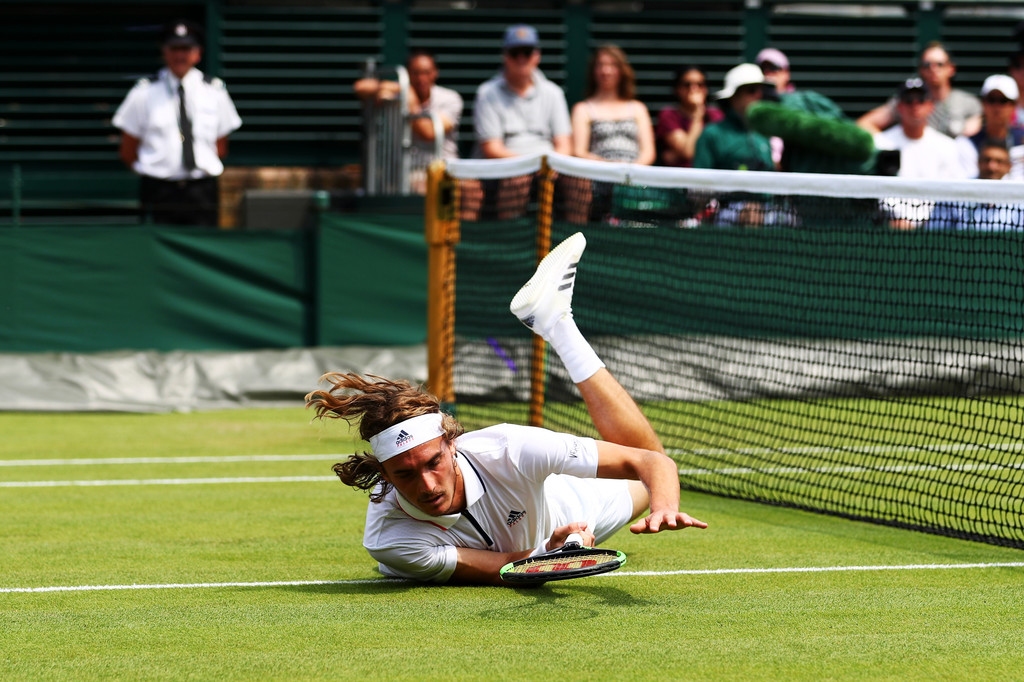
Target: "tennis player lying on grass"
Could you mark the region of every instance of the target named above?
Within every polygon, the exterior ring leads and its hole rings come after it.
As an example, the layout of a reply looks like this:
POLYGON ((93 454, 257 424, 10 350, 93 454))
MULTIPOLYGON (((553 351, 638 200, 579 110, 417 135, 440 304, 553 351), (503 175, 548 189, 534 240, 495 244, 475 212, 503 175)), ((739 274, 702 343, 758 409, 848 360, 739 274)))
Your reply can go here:
POLYGON ((634 401, 606 368, 578 329, 570 311, 576 268, 587 243, 579 232, 551 251, 511 303, 512 313, 552 345, 578 387, 601 438, 597 440, 532 427, 504 424, 467 433, 452 416, 441 413, 438 399, 404 382, 333 373, 324 376, 331 389, 309 393, 306 407, 315 407, 317 418, 332 417, 359 423, 360 436, 371 443, 372 453, 355 454, 333 468, 345 484, 371 492, 363 543, 384 575, 443 583, 501 584, 498 570, 508 562, 559 548, 570 533, 579 532, 585 546, 594 546, 649 509, 651 513, 629 526, 632 533, 651 533, 708 525, 679 511, 680 489, 676 464, 666 455, 657 435, 634 401))

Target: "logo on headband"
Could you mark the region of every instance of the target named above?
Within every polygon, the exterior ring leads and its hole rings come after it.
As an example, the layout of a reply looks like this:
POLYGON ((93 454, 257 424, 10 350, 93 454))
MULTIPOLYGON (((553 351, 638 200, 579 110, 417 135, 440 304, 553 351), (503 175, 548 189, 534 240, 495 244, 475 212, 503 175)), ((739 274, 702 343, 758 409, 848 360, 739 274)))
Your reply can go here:
POLYGON ((395 442, 396 447, 402 447, 404 446, 413 440, 413 436, 407 432, 403 428, 398 435, 395 442))

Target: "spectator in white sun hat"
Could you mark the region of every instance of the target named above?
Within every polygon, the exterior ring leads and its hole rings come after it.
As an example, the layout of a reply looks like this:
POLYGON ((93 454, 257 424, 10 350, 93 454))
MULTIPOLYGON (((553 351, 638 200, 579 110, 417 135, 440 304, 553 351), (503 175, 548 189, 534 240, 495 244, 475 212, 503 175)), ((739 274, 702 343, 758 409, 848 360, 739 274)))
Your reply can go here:
POLYGON ((707 127, 697 143, 693 167, 732 170, 756 170, 769 171, 775 169, 770 142, 768 138, 750 129, 747 123, 746 114, 750 105, 762 99, 765 80, 763 72, 756 64, 745 63, 737 66, 727 72, 722 89, 715 93, 725 114, 724 119, 707 127))

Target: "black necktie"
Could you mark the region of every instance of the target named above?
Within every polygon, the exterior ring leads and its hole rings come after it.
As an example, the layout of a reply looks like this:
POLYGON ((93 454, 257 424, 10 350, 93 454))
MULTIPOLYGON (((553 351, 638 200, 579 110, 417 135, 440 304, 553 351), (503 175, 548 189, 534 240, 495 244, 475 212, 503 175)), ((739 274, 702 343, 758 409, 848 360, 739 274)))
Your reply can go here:
POLYGON ((185 95, 183 87, 179 82, 178 90, 179 100, 179 124, 183 148, 183 163, 186 170, 190 172, 196 168, 193 143, 192 126, 187 114, 185 95))

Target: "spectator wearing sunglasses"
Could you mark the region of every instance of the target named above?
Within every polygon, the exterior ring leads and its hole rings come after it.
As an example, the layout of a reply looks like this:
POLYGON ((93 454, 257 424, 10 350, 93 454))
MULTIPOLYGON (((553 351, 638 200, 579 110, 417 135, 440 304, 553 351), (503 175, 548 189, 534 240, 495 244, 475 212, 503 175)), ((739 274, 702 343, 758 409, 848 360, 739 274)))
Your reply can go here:
MULTIPOLYGON (((979 172, 979 154, 985 146, 993 144, 1009 151, 1024 145, 1024 128, 1015 122, 1015 107, 1019 94, 1016 82, 1008 75, 997 74, 987 77, 980 91, 983 111, 983 129, 969 138, 963 137, 957 138, 957 143, 960 150, 962 163, 970 177, 977 177, 979 172)), ((1014 169, 1014 177, 1024 178, 1020 167, 1014 169)), ((1020 154, 1016 154, 1019 160, 1020 154)))
MULTIPOLYGON (((476 158, 508 158, 537 153, 555 152, 567 155, 572 153, 572 129, 567 103, 562 89, 547 79, 538 67, 541 59, 538 33, 534 27, 526 25, 513 25, 506 30, 503 42, 502 57, 503 68, 499 74, 479 86, 474 104, 475 153, 476 158)), ((528 203, 531 177, 518 177, 486 182, 472 181, 463 184, 461 218, 472 222, 495 207, 497 219, 506 220, 521 214, 528 203)))
POLYGON ((474 124, 478 146, 477 155, 484 158, 502 158, 553 151, 571 155, 571 124, 565 96, 560 87, 548 80, 538 68, 541 58, 538 33, 533 26, 517 25, 507 29, 503 43, 503 69, 500 74, 482 84, 477 91, 474 112, 474 124))
POLYGON ((702 69, 695 65, 688 65, 677 70, 672 81, 677 103, 662 109, 658 115, 656 133, 660 163, 665 166, 684 167, 692 166, 697 142, 706 127, 723 119, 724 113, 715 106, 707 103, 708 89, 706 75, 702 69))
POLYGON ((725 76, 723 88, 716 93, 716 98, 721 102, 725 115, 722 121, 708 126, 697 142, 693 167, 732 170, 753 170, 768 171, 775 170, 769 138, 749 128, 746 118, 747 109, 754 103, 762 99, 765 80, 761 70, 757 65, 748 63, 734 67, 725 76))
MULTIPOLYGON (((952 87, 952 80, 956 72, 956 67, 951 55, 940 42, 932 42, 922 51, 918 74, 926 87, 933 105, 928 125, 939 132, 951 137, 962 135, 970 137, 981 129, 982 110, 978 98, 968 92, 952 87)), ((895 97, 857 120, 858 125, 874 134, 898 123, 900 114, 895 97)))

